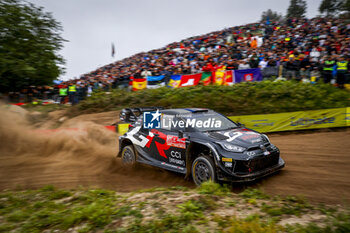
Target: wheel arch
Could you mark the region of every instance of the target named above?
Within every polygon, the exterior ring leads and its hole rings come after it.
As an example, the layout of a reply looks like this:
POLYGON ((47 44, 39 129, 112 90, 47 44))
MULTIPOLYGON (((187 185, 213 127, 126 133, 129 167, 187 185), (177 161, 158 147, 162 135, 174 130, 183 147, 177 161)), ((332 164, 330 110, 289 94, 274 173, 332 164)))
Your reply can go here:
POLYGON ((120 139, 119 151, 117 157, 121 157, 121 153, 123 148, 126 146, 131 145, 134 150, 135 154, 136 153, 135 148, 133 144, 130 139, 126 138, 125 138, 121 140, 120 139))
POLYGON ((216 167, 217 163, 217 160, 215 155, 216 153, 215 148, 213 148, 213 146, 208 143, 199 141, 192 141, 188 146, 187 150, 186 151, 186 174, 185 178, 188 178, 191 174, 191 169, 193 161, 202 154, 205 155, 206 155, 212 158, 215 164, 216 167))

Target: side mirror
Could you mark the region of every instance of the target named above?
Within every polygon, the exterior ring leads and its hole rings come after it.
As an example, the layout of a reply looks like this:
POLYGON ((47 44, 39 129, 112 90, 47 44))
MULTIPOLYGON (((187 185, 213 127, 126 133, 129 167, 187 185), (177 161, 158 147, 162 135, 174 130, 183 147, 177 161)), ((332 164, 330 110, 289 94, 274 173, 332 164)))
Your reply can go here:
POLYGON ((245 128, 245 125, 239 122, 238 121, 237 125, 242 128, 245 128))
POLYGON ((183 130, 179 130, 178 133, 178 138, 183 138, 184 137, 183 133, 184 134, 183 130))

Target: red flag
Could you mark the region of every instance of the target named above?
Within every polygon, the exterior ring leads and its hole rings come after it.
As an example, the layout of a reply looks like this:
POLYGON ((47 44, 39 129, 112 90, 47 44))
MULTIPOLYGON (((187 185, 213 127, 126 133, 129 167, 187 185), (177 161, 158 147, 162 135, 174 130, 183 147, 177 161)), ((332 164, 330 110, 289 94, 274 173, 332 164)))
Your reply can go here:
POLYGON ((182 74, 181 80, 180 87, 193 86, 199 85, 198 84, 201 79, 202 75, 200 72, 199 74, 183 75, 182 74))
POLYGON ((132 86, 132 90, 135 91, 145 89, 147 86, 147 80, 145 79, 133 79, 132 86))
POLYGON ((230 86, 233 85, 233 73, 234 71, 232 70, 227 71, 225 72, 224 85, 230 86))

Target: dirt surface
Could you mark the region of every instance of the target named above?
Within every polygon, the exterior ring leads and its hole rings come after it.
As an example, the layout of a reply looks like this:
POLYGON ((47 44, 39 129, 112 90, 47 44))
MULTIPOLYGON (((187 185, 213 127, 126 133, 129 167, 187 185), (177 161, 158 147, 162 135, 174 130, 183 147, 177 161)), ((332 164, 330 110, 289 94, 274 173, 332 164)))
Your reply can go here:
MULTIPOLYGON (((19 189, 37 188, 50 184, 63 188, 73 188, 81 186, 105 188, 120 191, 129 191, 147 188, 177 186, 195 187, 191 181, 184 180, 184 176, 163 170, 142 165, 138 165, 136 169, 127 169, 121 166, 120 161, 114 158, 118 151, 117 134, 104 129, 101 124, 113 123, 116 118, 116 112, 101 113, 84 115, 61 122, 60 127, 71 127, 80 128, 76 130, 64 130, 57 132, 35 131, 21 115, 0 111, 0 190, 21 188, 19 189)), ((233 191, 240 191, 247 187, 260 187, 269 194, 292 195, 302 195, 315 202, 344 204, 350 202, 350 129, 333 132, 317 132, 298 134, 276 134, 270 135, 270 140, 280 148, 282 157, 286 160, 286 167, 279 173, 254 183, 248 184, 234 185, 233 191)), ((52 113, 51 121, 46 122, 42 127, 55 125, 62 118, 61 113, 52 113)))

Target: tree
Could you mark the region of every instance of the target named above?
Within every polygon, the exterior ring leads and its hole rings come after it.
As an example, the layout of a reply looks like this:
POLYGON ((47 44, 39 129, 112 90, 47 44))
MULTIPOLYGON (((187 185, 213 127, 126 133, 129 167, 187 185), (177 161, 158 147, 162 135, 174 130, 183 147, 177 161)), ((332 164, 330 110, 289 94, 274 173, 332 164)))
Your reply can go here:
POLYGON ((261 17, 261 21, 264 22, 268 21, 266 20, 274 21, 278 21, 282 20, 283 16, 277 12, 275 12, 270 9, 267 9, 269 10, 263 12, 261 17))
POLYGON ((291 0, 290 3, 290 5, 287 10, 287 18, 303 18, 305 15, 307 7, 307 4, 305 0, 291 0))
POLYGON ((350 0, 344 0, 343 9, 345 11, 348 13, 350 13, 350 0))
POLYGON ((63 66, 64 62, 63 58, 57 53, 62 47, 65 40, 59 35, 62 30, 61 24, 56 21, 50 13, 44 12, 42 7, 37 8, 34 4, 19 0, 0 0, 0 92, 15 91, 30 85, 42 85, 51 84, 54 79, 64 72, 63 66))
MULTIPOLYGON (((326 13, 327 16, 334 14, 340 13, 339 12, 344 10, 344 6, 345 2, 344 0, 323 0, 320 5, 319 8, 319 12, 322 13, 326 13)), ((350 0, 346 0, 348 1, 350 0)))

